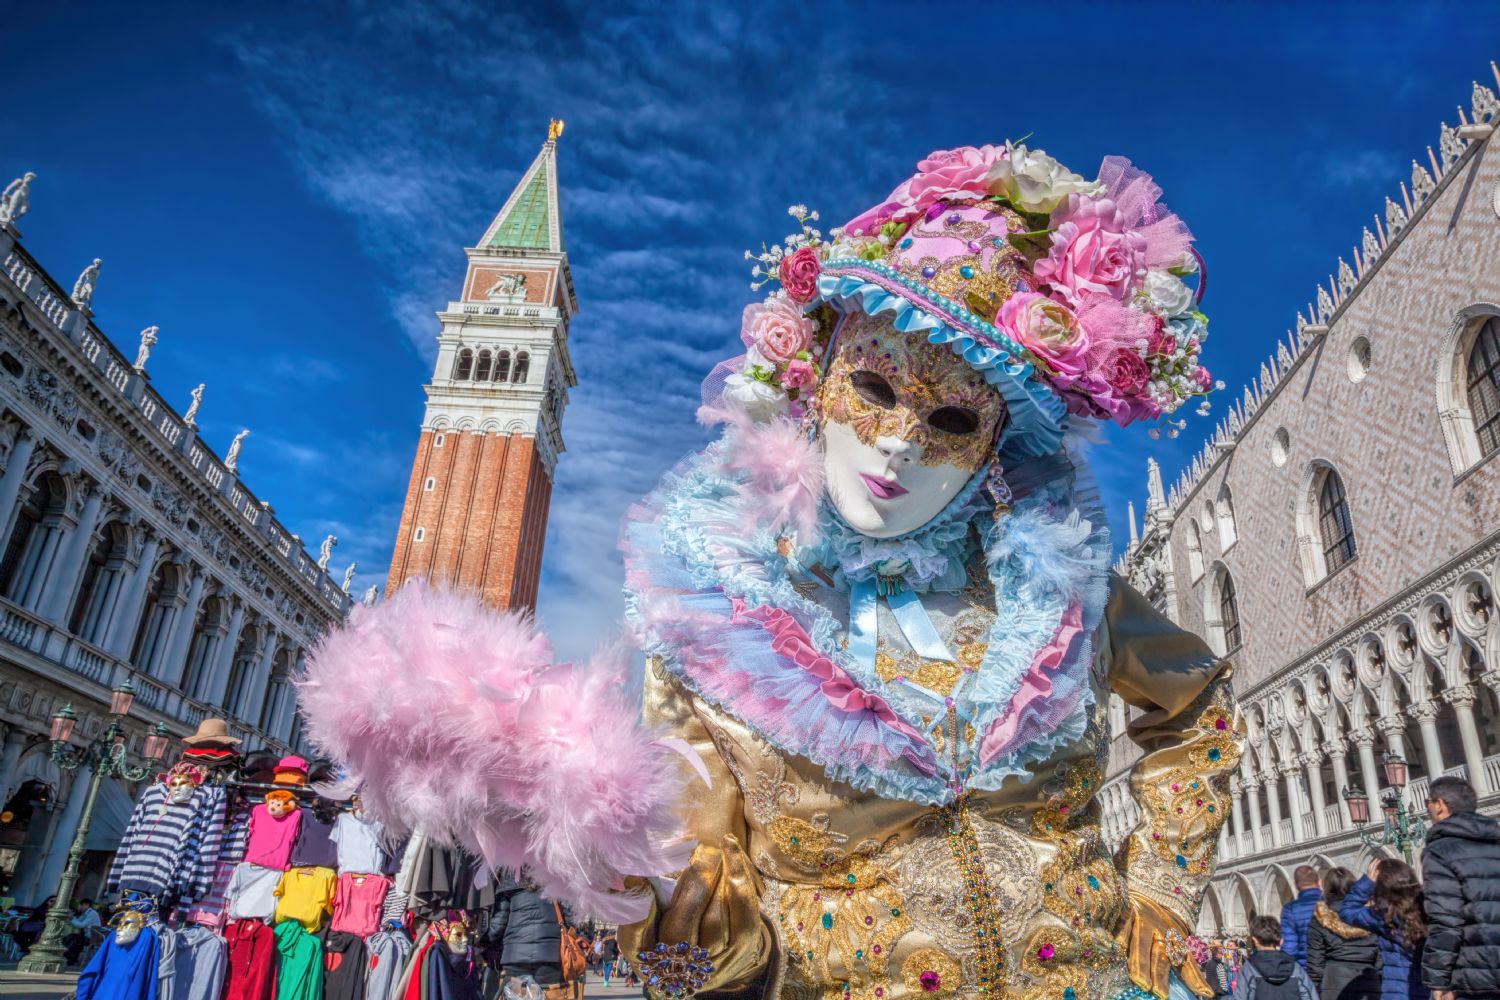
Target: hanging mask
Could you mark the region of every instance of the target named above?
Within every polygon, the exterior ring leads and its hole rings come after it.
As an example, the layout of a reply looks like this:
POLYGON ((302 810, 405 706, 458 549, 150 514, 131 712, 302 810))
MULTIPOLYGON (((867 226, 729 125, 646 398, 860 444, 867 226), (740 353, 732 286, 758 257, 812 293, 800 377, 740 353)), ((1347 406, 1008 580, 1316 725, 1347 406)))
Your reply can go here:
POLYGON ((144 927, 144 918, 141 914, 134 912, 127 912, 119 917, 116 923, 114 935, 117 945, 127 946, 135 942, 144 927))
POLYGON ((265 803, 268 812, 274 819, 281 819, 296 811, 297 806, 295 797, 289 792, 278 790, 267 793, 265 803))
POLYGON ((444 940, 450 952, 456 955, 462 955, 468 952, 469 946, 468 928, 463 922, 455 921, 449 923, 444 932, 444 940))
POLYGON ((167 793, 169 801, 175 804, 185 804, 191 801, 198 787, 190 778, 180 775, 176 775, 169 780, 167 793))

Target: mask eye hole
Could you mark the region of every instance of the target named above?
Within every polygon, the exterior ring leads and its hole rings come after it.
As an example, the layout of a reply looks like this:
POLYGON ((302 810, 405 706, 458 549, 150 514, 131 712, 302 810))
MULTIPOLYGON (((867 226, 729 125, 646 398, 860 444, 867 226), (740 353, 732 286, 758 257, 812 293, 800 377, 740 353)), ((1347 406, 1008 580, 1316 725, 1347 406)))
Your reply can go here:
POLYGON ((957 435, 970 435, 977 430, 980 422, 978 414, 974 411, 965 407, 951 406, 943 406, 932 412, 927 418, 927 423, 933 428, 946 433, 957 435))
POLYGON ((890 409, 895 405, 896 399, 895 391, 883 376, 875 372, 867 370, 858 370, 850 375, 850 382, 856 394, 866 402, 884 409, 890 409))

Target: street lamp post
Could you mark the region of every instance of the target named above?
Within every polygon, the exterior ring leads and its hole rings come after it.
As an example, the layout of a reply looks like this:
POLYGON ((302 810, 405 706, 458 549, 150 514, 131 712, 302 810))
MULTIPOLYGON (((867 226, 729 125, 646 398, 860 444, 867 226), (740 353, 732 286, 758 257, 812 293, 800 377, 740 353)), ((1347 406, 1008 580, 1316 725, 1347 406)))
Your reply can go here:
POLYGON ((126 763, 126 734, 119 721, 127 715, 133 701, 133 686, 128 678, 111 693, 110 723, 104 734, 83 748, 72 748, 68 744, 76 723, 76 713, 66 705, 53 716, 50 733, 50 757, 60 768, 72 772, 87 766, 92 773, 85 804, 53 905, 48 911, 43 936, 20 961, 18 972, 56 974, 66 970, 63 940, 68 932, 73 891, 78 878, 97 795, 102 780, 107 777, 121 777, 131 781, 143 780, 164 755, 169 738, 164 726, 157 724, 146 738, 144 749, 147 767, 133 767, 126 763))
POLYGON ((1345 787, 1342 791, 1351 819, 1358 829, 1360 842, 1369 847, 1392 847, 1400 851, 1409 866, 1413 863, 1412 847, 1425 838, 1426 828, 1418 810, 1407 806, 1404 795, 1408 780, 1408 767, 1404 757, 1388 751, 1383 757, 1383 768, 1388 786, 1381 795, 1382 823, 1380 831, 1376 833, 1367 832, 1366 826, 1371 820, 1369 798, 1362 789, 1345 787))

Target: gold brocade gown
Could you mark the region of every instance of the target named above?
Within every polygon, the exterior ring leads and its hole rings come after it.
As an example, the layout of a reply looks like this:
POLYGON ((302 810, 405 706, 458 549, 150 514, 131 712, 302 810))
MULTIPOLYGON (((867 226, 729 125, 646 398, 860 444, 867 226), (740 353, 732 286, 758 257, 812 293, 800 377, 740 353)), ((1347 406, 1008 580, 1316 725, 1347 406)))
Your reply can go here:
MULTIPOLYGON (((1084 736, 1035 767, 1031 781, 1007 780, 996 791, 963 791, 950 806, 934 807, 882 797, 827 778, 819 763, 781 752, 731 715, 702 701, 653 663, 646 680, 646 719, 691 744, 708 768, 713 787, 691 784, 684 821, 699 844, 669 903, 621 934, 628 956, 659 941, 686 941, 707 948, 716 970, 700 995, 731 994, 805 1000, 895 1000, 980 996, 1050 1000, 1100 1000, 1167 992, 1168 972, 1175 971, 1192 987, 1202 987, 1180 941, 1192 928, 1210 874, 1218 832, 1230 809, 1228 778, 1238 763, 1242 732, 1230 687, 1231 666, 1157 612, 1123 581, 1112 577, 1109 601, 1094 644, 1093 707, 1084 736), (1112 691, 1137 710, 1127 734, 1144 752, 1128 779, 1142 820, 1113 858, 1102 840, 1097 801, 1109 755, 1108 696, 1112 691)), ((928 719, 928 736, 937 752, 956 755, 967 740, 950 711, 928 719)))

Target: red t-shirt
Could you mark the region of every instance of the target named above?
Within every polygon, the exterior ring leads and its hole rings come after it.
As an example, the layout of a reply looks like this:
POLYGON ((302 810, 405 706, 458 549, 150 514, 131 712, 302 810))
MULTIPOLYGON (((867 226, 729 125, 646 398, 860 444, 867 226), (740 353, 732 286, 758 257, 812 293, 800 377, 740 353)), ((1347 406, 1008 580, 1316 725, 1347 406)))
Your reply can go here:
POLYGON ((338 878, 334 897, 331 930, 348 932, 366 938, 378 929, 383 904, 392 880, 380 875, 371 874, 343 873, 338 878))

